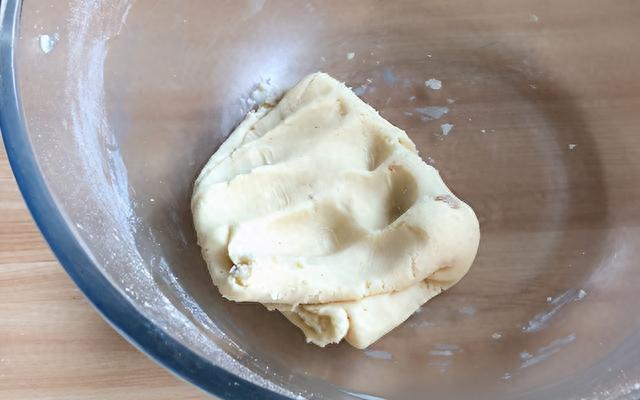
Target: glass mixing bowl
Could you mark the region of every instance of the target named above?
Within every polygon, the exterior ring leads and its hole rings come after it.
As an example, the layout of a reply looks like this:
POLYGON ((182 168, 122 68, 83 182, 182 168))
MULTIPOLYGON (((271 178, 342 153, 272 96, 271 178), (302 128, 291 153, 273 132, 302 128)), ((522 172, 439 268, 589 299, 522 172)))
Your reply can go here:
POLYGON ((281 398, 346 399, 350 398, 605 399, 640 397, 640 184, 640 45, 640 2, 498 0, 466 1, 294 1, 123 0, 3 1, 2 5, 0 122, 13 170, 40 229, 72 278, 113 326, 144 352, 189 381, 223 398, 281 398), (225 302, 211 283, 195 239, 189 208, 193 180, 207 159, 254 104, 251 95, 260 83, 280 93, 317 69, 343 80, 386 118, 409 133, 425 160, 439 168, 447 184, 477 211, 483 235, 477 260, 468 275, 454 288, 425 305, 420 312, 364 352, 342 344, 321 349, 305 343, 300 332, 278 314, 257 305, 225 302))

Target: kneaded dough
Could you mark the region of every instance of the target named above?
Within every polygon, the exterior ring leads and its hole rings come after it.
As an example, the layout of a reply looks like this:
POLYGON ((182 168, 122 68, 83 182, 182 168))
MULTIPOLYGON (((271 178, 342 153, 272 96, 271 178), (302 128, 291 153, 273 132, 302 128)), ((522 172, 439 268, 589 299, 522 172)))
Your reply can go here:
POLYGON ((435 169, 424 162, 406 133, 388 122, 343 84, 323 73, 315 73, 305 78, 287 93, 275 107, 264 106, 250 113, 210 159, 196 180, 191 204, 197 236, 214 283, 225 298, 236 301, 261 303, 271 310, 278 310, 304 332, 308 341, 321 346, 345 340, 357 348, 365 348, 404 321, 424 303, 461 279, 475 258, 479 242, 479 225, 473 210, 448 189, 435 169))

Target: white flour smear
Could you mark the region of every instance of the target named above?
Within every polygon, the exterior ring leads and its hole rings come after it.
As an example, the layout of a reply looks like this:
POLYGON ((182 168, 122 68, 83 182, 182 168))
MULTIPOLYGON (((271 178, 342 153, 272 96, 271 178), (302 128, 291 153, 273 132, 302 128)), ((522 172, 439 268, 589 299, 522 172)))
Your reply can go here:
MULTIPOLYGON (((70 126, 81 162, 80 167, 67 172, 76 176, 76 181, 93 183, 78 193, 74 201, 92 205, 92 213, 82 216, 76 223, 78 237, 89 250, 103 273, 115 287, 122 288, 124 294, 138 310, 167 334, 212 363, 258 385, 281 394, 301 398, 243 365, 218 346, 216 342, 222 343, 237 353, 239 349, 230 341, 178 282, 166 261, 160 257, 144 257, 135 245, 142 232, 129 191, 128 172, 106 113, 104 83, 104 69, 109 51, 110 41, 121 32, 134 1, 117 1, 111 2, 76 0, 71 3, 72 13, 68 38, 70 47, 67 69, 67 88, 65 99, 71 110, 70 126), (164 294, 150 270, 154 270, 175 297, 171 300, 164 294), (101 237, 101 246, 90 246, 83 238, 101 237), (102 30, 101 36, 89 35, 97 27, 102 30)), ((145 240, 156 241, 149 232, 145 240)), ((254 2, 257 6, 255 12, 259 12, 261 2, 254 2)), ((44 51, 52 51, 47 41, 44 51)))
POLYGON ((530 354, 525 352, 521 353, 521 358, 523 361, 520 366, 521 369, 529 367, 539 363, 543 361, 551 356, 561 350, 562 347, 572 342, 576 339, 576 335, 573 333, 565 337, 555 340, 549 344, 539 349, 534 356, 530 354))
POLYGON ((551 308, 534 316, 526 325, 522 327, 522 330, 527 333, 531 333, 539 331, 545 328, 550 320, 561 311, 560 310, 568 304, 580 300, 586 296, 586 292, 582 289, 570 289, 554 298, 550 301, 551 308))

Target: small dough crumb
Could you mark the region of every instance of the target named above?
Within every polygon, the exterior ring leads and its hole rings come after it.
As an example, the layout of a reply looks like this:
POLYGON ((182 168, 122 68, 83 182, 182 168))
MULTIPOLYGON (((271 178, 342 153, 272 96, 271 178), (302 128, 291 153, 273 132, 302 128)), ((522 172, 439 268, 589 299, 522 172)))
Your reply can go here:
POLYGON ((433 90, 440 90, 442 86, 442 82, 440 80, 433 78, 432 78, 424 82, 426 86, 426 87, 433 90))
POLYGON ((430 299, 455 284, 466 274, 476 255, 480 237, 478 221, 472 209, 447 188, 437 170, 423 161, 407 134, 384 119, 343 84, 323 73, 315 73, 305 78, 287 93, 277 105, 270 104, 250 113, 208 161, 195 182, 191 205, 197 237, 214 283, 225 298, 240 302, 260 302, 270 310, 278 310, 304 332, 308 342, 321 346, 345 340, 356 348, 365 348, 403 322, 430 299))
POLYGON ((442 134, 446 136, 450 133, 454 126, 455 125, 448 123, 446 123, 441 125, 442 134))

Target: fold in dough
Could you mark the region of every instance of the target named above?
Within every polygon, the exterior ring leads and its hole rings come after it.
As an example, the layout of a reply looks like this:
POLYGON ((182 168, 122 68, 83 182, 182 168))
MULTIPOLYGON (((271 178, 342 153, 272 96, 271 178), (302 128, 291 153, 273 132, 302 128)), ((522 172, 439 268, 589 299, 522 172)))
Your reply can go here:
POLYGON ((224 297, 236 301, 260 302, 271 310, 278 310, 303 331, 308 341, 321 346, 345 340, 357 348, 365 348, 404 321, 424 303, 460 280, 472 264, 479 242, 479 225, 473 210, 453 195, 434 168, 423 162, 406 133, 388 122, 344 85, 322 72, 307 77, 288 92, 273 109, 263 107, 249 114, 206 164, 196 181, 191 204, 197 236, 214 283, 224 297))

